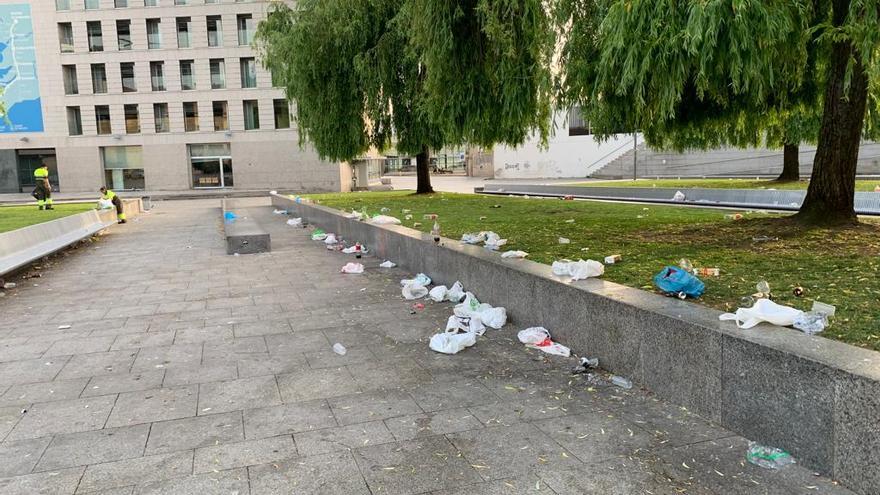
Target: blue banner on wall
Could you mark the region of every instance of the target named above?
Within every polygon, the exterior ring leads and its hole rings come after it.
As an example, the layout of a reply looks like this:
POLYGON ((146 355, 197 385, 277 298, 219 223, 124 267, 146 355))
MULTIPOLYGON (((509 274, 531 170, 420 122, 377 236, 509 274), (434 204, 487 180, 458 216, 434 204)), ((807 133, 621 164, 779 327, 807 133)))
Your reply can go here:
POLYGON ((39 87, 36 64, 36 55, 30 5, 26 4, 0 5, 0 133, 39 132, 44 131, 39 87))

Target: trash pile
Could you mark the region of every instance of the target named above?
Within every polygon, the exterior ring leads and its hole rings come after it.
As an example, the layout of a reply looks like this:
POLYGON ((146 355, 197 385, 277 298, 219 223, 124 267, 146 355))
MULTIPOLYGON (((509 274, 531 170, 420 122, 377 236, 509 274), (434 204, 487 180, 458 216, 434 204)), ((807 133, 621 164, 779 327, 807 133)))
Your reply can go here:
POLYGON ((755 301, 751 307, 741 307, 734 313, 726 313, 719 316, 721 321, 735 321, 738 327, 744 329, 752 328, 761 323, 765 322, 780 326, 793 327, 809 335, 813 335, 822 332, 829 324, 829 318, 834 315, 835 307, 815 302, 812 310, 807 312, 773 302, 768 298, 760 298, 755 301))
POLYGON ((532 327, 521 331, 517 335, 518 339, 528 347, 538 349, 546 353, 566 357, 570 357, 570 349, 563 345, 553 341, 548 330, 543 327, 532 327))

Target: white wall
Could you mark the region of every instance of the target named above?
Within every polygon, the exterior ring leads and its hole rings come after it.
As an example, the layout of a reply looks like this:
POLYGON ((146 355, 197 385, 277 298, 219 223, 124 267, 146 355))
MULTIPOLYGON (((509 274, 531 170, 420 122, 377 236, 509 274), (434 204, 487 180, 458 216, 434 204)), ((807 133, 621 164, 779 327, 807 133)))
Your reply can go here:
POLYGON ((494 175, 496 179, 535 178, 576 178, 585 177, 597 169, 632 149, 632 135, 616 135, 601 143, 596 142, 592 135, 580 136, 569 136, 567 113, 557 113, 555 135, 550 138, 547 149, 540 148, 539 138, 533 137, 519 147, 497 146, 494 150, 494 175))

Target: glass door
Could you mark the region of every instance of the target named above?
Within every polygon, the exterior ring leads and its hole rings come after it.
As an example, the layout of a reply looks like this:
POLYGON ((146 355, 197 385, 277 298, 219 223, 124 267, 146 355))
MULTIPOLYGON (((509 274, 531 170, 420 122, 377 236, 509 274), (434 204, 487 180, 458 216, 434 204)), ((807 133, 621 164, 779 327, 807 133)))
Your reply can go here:
POLYGON ((229 143, 211 143, 209 144, 188 144, 192 173, 192 180, 193 188, 213 188, 234 187, 232 160, 229 143))
POLYGON ((221 160, 222 168, 222 173, 223 187, 230 187, 234 186, 234 183, 232 167, 232 162, 231 158, 224 158, 221 160))
POLYGON ((221 160, 217 158, 211 158, 203 157, 197 158, 193 157, 191 161, 192 162, 193 188, 214 188, 223 187, 223 178, 221 172, 221 160))

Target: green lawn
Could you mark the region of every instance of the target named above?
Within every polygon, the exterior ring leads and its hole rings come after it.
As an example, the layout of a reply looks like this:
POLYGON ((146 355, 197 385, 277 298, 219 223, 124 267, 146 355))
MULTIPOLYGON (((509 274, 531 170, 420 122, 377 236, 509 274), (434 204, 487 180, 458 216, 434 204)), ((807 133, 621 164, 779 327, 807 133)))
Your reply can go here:
POLYGON ((651 279, 665 264, 677 265, 680 258, 689 258, 696 267, 719 267, 722 276, 704 278, 708 290, 700 302, 722 310, 735 310, 742 296, 756 292, 755 284, 762 279, 769 282, 776 302, 808 310, 815 299, 837 306, 837 316, 823 335, 875 350, 880 349, 880 223, 867 223, 844 229, 807 229, 782 216, 744 212, 744 220, 735 221, 723 218, 732 211, 541 199, 528 199, 442 193, 417 197, 407 190, 395 192, 310 195, 323 205, 346 210, 366 208, 369 214, 376 214, 384 207, 411 227, 418 221, 420 230, 429 231, 434 222, 422 219, 425 213, 437 213, 444 236, 458 239, 463 233, 491 229, 510 241, 505 249, 521 249, 530 253, 529 259, 548 264, 560 258, 602 260, 606 255, 621 254, 624 261, 607 267, 604 279, 652 291, 651 279), (761 235, 779 237, 777 242, 755 242, 753 238, 761 235), (793 296, 792 289, 798 286, 806 288, 806 295, 800 298, 793 296), (405 222, 402 209, 410 209, 414 219, 405 222), (559 236, 571 239, 571 244, 558 244, 559 236))
POLYGON ((19 206, 4 206, 0 207, 0 233, 9 231, 83 212, 95 208, 95 203, 75 203, 71 204, 55 204, 53 210, 45 211, 39 211, 35 205, 19 206))
MULTIPOLYGON (((806 180, 791 182, 777 182, 770 180, 736 179, 641 179, 635 180, 600 181, 579 183, 574 185, 584 187, 647 187, 670 188, 701 188, 724 189, 768 189, 789 190, 806 189, 810 183, 806 180)), ((857 180, 856 185, 856 191, 872 192, 880 184, 880 180, 857 180)))

